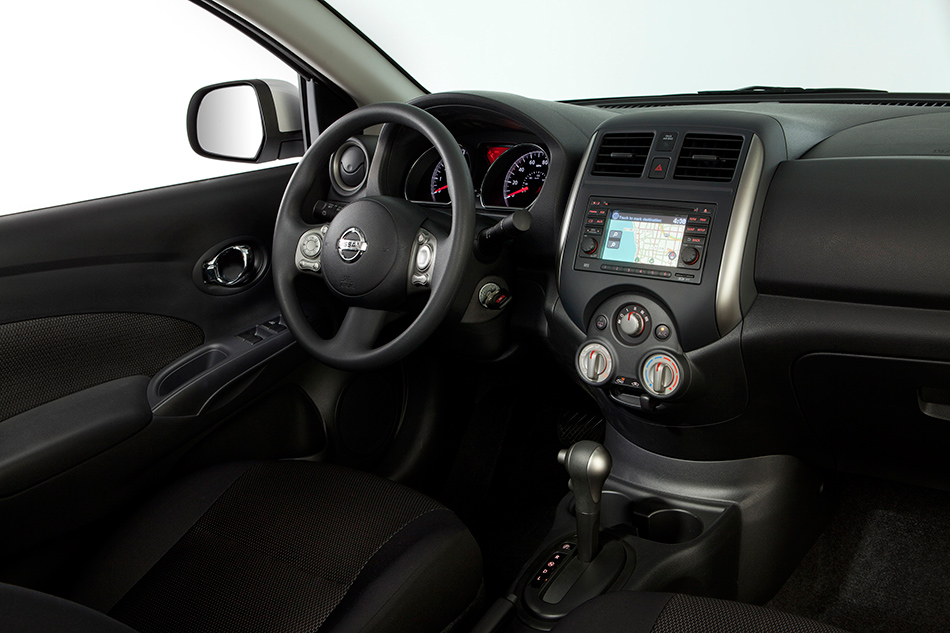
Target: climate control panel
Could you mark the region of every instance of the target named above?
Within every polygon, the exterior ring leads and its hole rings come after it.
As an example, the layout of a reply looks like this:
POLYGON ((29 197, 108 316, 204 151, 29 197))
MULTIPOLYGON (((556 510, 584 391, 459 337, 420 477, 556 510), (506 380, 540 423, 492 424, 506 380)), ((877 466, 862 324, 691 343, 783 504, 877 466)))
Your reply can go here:
POLYGON ((688 385, 689 367, 679 342, 680 338, 671 315, 665 307, 645 296, 622 294, 607 300, 595 310, 589 322, 588 339, 578 349, 576 360, 577 370, 584 381, 591 385, 605 389, 614 401, 632 408, 653 410, 661 406, 665 401, 677 398, 685 392, 688 385))

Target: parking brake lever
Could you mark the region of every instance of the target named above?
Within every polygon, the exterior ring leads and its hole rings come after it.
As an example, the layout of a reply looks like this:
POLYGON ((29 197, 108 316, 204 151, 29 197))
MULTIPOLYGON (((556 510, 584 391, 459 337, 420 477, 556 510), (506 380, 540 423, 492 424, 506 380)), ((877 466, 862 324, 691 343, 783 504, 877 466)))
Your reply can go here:
POLYGON ((570 448, 559 451, 558 460, 566 469, 570 478, 569 485, 575 496, 575 514, 577 523, 578 559, 582 562, 590 562, 599 553, 600 505, 603 488, 612 466, 611 456, 604 446, 596 442, 584 440, 573 444, 570 448))

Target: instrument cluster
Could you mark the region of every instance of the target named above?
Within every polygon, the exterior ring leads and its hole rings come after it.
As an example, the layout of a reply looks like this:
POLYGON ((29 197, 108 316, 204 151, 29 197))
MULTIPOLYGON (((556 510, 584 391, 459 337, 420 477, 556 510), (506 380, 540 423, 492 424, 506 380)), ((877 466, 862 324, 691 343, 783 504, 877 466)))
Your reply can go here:
MULTIPOLYGON (((537 144, 529 143, 514 144, 485 142, 472 146, 460 145, 476 187, 476 192, 485 208, 512 210, 528 208, 538 196, 544 184, 548 172, 549 157, 546 150, 537 144)), ((405 197, 414 202, 447 205, 451 202, 448 191, 448 185, 444 163, 434 147, 427 150, 416 159, 406 179, 405 197)))

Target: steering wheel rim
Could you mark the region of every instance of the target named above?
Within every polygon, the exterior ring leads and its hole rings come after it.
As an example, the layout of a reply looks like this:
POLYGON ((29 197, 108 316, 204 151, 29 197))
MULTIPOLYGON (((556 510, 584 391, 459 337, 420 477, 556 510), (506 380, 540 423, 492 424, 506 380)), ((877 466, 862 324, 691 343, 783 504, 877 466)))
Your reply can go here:
MULTIPOLYGON (((276 221, 272 254, 272 265, 276 295, 285 322, 303 348, 323 363, 342 370, 359 371, 377 368, 394 363, 421 345, 443 320, 451 305, 471 254, 475 228, 474 189, 466 164, 455 138, 435 117, 417 107, 401 103, 380 103, 362 107, 342 117, 324 131, 305 153, 290 179, 281 202, 276 221), (326 276, 327 285, 349 308, 337 333, 330 339, 321 338, 307 320, 296 292, 295 278, 302 273, 296 261, 298 244, 304 234, 318 226, 304 221, 304 204, 320 169, 326 169, 333 152, 347 139, 381 123, 397 123, 417 131, 436 147, 445 164, 452 211, 450 232, 438 237, 437 255, 430 271, 429 296, 423 309, 400 335, 378 347, 374 347, 375 339, 390 313, 387 309, 362 307, 363 297, 342 295, 326 276)), ((361 199, 412 215, 414 209, 423 219, 428 216, 420 207, 401 199, 372 196, 361 199)), ((323 257, 343 257, 334 244, 324 244, 323 257)), ((359 224, 360 207, 343 222, 359 224)), ((404 255, 400 244, 387 246, 397 250, 397 259, 404 255)), ((333 228, 342 213, 329 224, 333 228)), ((405 260, 406 271, 413 263, 405 260)), ((395 217, 397 223, 406 219, 395 217)))

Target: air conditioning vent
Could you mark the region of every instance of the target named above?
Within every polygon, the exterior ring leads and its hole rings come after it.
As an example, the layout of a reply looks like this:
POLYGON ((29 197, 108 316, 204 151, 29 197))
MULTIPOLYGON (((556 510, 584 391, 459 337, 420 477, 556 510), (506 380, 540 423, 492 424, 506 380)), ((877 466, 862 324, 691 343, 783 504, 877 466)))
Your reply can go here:
POLYGON ((677 179, 722 182, 730 182, 735 173, 744 140, 739 136, 694 133, 686 135, 676 165, 673 178, 677 179))
POLYGON ((596 155, 595 161, 591 174, 595 175, 634 178, 641 176, 654 138, 654 133, 617 133, 604 135, 596 155))

